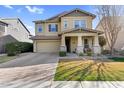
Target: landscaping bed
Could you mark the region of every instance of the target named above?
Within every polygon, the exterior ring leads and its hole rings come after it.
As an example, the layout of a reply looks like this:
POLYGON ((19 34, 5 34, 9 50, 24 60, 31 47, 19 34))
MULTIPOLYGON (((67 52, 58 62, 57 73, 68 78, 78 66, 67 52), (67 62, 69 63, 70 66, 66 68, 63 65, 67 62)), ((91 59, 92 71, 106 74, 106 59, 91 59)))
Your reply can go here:
POLYGON ((64 60, 59 62, 57 67, 54 79, 56 81, 124 81, 124 63, 120 62, 106 62, 108 61, 104 62, 99 60, 82 60, 68 61, 64 60))

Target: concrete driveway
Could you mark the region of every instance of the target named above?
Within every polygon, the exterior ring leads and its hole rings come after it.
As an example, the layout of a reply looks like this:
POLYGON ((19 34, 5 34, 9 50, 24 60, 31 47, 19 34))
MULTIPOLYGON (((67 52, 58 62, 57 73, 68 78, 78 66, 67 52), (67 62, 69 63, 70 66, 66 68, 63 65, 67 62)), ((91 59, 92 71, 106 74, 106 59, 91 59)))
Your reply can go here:
POLYGON ((57 60, 58 62, 58 55, 53 53, 29 53, 27 54, 19 57, 19 58, 12 60, 11 61, 0 64, 0 68, 5 68, 14 67, 18 67, 29 66, 34 65, 45 64, 52 63, 56 63, 57 60))
POLYGON ((30 53, 30 54, 23 56, 21 56, 21 57, 11 61, 7 62, 3 64, 0 64, 0 87, 8 87, 12 88, 19 87, 19 88, 26 87, 43 87, 47 88, 48 86, 50 89, 53 80, 57 64, 58 60, 58 55, 56 54, 48 54, 34 53, 30 53))

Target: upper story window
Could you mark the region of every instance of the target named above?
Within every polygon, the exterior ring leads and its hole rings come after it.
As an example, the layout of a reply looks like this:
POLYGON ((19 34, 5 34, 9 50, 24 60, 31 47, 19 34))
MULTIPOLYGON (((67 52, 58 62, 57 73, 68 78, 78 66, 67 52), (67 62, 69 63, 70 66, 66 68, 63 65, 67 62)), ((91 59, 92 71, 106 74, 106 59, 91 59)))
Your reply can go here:
POLYGON ((43 30, 42 25, 38 25, 37 28, 38 32, 42 32, 43 30))
POLYGON ((64 29, 67 29, 67 21, 64 21, 64 29))
POLYGON ((86 21, 84 20, 75 20, 74 23, 74 28, 86 28, 86 21))
POLYGON ((58 30, 58 25, 56 24, 49 24, 49 32, 57 32, 58 30))

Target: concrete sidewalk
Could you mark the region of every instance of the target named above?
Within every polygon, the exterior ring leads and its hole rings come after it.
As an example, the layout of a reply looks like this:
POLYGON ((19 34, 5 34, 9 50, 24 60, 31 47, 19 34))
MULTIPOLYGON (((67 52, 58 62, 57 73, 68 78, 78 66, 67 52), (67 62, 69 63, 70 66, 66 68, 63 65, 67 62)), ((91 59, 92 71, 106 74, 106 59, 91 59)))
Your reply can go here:
POLYGON ((53 81, 52 84, 52 86, 50 87, 55 88, 124 88, 124 81, 53 81))

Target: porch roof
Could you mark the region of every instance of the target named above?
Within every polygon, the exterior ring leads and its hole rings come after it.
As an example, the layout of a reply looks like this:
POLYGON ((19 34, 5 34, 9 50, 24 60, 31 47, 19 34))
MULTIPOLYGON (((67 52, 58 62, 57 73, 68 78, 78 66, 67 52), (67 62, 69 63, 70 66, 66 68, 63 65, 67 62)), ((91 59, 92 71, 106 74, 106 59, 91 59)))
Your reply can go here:
POLYGON ((29 39, 36 40, 60 40, 62 38, 58 36, 45 36, 37 35, 32 37, 29 39))
POLYGON ((59 35, 69 33, 98 33, 98 35, 103 34, 103 32, 98 30, 86 28, 76 28, 78 29, 74 29, 66 30, 64 31, 59 33, 59 35))

